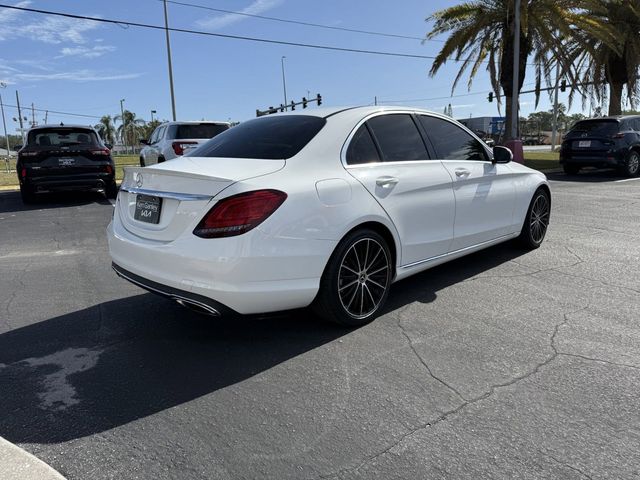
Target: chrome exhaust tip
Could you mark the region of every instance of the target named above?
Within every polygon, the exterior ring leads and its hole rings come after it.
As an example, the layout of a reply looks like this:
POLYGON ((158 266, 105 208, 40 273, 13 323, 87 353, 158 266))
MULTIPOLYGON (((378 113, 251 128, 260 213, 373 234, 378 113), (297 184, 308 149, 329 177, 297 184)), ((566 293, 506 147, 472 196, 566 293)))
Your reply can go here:
POLYGON ((210 316, 220 316, 220 313, 218 311, 206 304, 183 298, 173 297, 172 299, 177 303, 182 306, 191 310, 197 313, 210 316))

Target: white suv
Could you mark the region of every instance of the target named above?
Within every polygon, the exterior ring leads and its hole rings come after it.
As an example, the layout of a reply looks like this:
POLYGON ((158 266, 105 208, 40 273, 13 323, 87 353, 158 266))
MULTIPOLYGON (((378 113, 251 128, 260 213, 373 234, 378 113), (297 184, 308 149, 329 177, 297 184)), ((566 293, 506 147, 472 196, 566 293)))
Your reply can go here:
POLYGON ((195 148, 222 132, 230 128, 229 122, 209 121, 199 122, 166 122, 156 128, 149 139, 139 141, 145 145, 140 154, 140 166, 142 167, 170 160, 186 153, 191 149, 195 148))

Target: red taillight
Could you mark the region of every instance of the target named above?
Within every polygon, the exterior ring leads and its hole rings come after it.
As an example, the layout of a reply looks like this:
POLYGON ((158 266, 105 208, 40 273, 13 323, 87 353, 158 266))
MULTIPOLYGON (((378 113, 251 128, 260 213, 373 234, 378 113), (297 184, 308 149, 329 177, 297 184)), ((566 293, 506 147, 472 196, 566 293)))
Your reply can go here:
POLYGON ((22 178, 26 178, 27 172, 26 168, 22 168, 21 173, 22 178))
POLYGON ((103 165, 103 170, 108 174, 112 174, 113 172, 113 167, 110 165, 105 165, 104 167, 103 165))
POLYGON ((271 215, 287 198, 287 194, 277 190, 257 190, 232 196, 219 201, 205 216, 192 233, 203 238, 214 238, 234 236, 242 234, 256 227, 271 215))
POLYGON ((198 143, 195 141, 182 141, 180 142, 174 142, 172 143, 172 147, 176 155, 183 155, 184 153, 185 145, 194 145, 198 143))
POLYGON ((625 134, 623 133, 617 133, 612 136, 613 139, 620 139, 625 138, 625 134))
POLYGON ((94 149, 90 150, 90 154, 91 153, 94 155, 101 155, 106 156, 110 155, 110 150, 107 148, 103 148, 101 149, 94 149))

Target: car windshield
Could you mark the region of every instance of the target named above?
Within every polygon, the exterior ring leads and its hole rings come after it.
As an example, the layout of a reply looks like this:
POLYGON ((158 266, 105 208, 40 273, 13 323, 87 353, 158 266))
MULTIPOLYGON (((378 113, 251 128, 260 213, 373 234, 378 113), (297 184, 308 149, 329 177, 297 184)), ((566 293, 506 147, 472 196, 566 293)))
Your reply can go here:
POLYGON ((86 129, 68 128, 48 128, 33 130, 29 132, 27 144, 31 146, 47 147, 54 146, 81 145, 98 146, 98 141, 97 136, 94 131, 86 129))
POLYGON ((573 137, 582 135, 586 133, 589 136, 610 136, 616 134, 619 129, 619 123, 615 120, 587 120, 576 123, 567 136, 573 137))
POLYGON ((212 138, 230 128, 227 124, 202 123, 200 124, 194 124, 172 125, 170 132, 169 137, 175 139, 207 139, 212 138))
POLYGON ((220 157, 270 159, 287 159, 297 154, 322 128, 327 121, 323 118, 307 115, 278 115, 254 119, 243 123, 222 133, 191 152, 186 156, 201 157, 220 157))

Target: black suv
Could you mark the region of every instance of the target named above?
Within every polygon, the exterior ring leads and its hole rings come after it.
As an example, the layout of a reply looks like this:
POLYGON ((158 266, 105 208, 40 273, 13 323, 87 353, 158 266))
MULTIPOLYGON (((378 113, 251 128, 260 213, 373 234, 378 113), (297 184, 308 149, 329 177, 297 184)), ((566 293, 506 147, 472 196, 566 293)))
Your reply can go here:
POLYGON ((30 129, 27 136, 27 144, 19 150, 16 167, 23 201, 27 203, 33 201, 36 193, 67 190, 102 190, 108 198, 114 198, 117 194, 117 186, 115 180, 115 165, 108 146, 104 145, 93 128, 85 126, 43 126, 30 129))
POLYGON ((578 121, 566 135, 560 150, 560 162, 566 174, 577 174, 582 167, 616 168, 626 176, 633 177, 640 175, 640 116, 617 116, 578 121))

